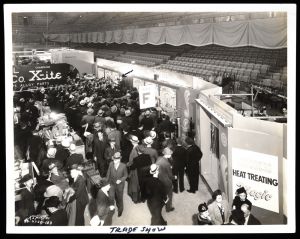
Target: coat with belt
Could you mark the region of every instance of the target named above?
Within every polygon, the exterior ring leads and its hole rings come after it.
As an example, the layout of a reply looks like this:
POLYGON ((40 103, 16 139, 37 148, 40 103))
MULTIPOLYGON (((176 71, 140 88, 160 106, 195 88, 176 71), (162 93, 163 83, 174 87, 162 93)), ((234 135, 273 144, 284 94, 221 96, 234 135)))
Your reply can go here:
MULTIPOLYGON (((208 205, 209 214, 211 218, 213 224, 216 225, 222 225, 223 223, 223 222, 220 210, 218 206, 216 201, 213 201, 212 203, 208 205)), ((222 200, 221 203, 224 209, 224 224, 225 224, 229 223, 229 219, 230 215, 229 205, 227 201, 228 200, 222 200)))

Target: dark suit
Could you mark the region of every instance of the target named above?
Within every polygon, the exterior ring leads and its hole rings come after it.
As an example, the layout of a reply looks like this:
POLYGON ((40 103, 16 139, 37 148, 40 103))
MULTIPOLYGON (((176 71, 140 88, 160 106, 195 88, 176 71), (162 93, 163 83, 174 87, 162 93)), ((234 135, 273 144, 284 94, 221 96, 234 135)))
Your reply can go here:
POLYGON ((76 226, 83 225, 84 225, 84 211, 86 206, 89 201, 89 199, 85 182, 85 179, 80 175, 79 174, 75 182, 73 183, 72 188, 74 189, 75 193, 71 198, 70 201, 76 199, 76 215, 75 224, 76 226))
POLYGON ((105 177, 107 167, 105 158, 104 156, 106 146, 107 148, 108 141, 106 133, 103 133, 103 140, 100 141, 99 137, 98 136, 98 132, 101 132, 99 131, 95 131, 93 137, 93 156, 96 157, 96 162, 97 168, 99 172, 101 177, 105 177))
POLYGON ((128 163, 129 162, 129 158, 131 151, 133 147, 133 146, 129 139, 128 138, 128 134, 126 134, 121 136, 121 151, 122 157, 121 161, 124 163, 128 163))
POLYGON ((147 199, 147 205, 151 214, 151 225, 167 225, 167 223, 162 216, 161 212, 163 207, 165 203, 164 202, 167 198, 167 197, 163 183, 157 178, 153 177, 149 177, 151 178, 147 178, 144 185, 145 185, 145 195, 147 199))
POLYGON ((199 176, 199 161, 200 161, 202 157, 202 153, 199 147, 195 145, 193 145, 188 148, 187 149, 187 162, 186 169, 188 180, 190 185, 190 189, 193 193, 194 192, 198 190, 199 176))
POLYGON ((156 164, 159 165, 159 172, 158 177, 160 181, 164 184, 165 190, 169 198, 169 200, 166 205, 166 210, 168 211, 172 208, 172 204, 173 186, 173 176, 171 166, 167 158, 161 157, 157 160, 156 164))
POLYGON ((144 189, 144 183, 147 178, 152 177, 149 171, 150 171, 150 167, 152 163, 150 156, 147 154, 141 154, 139 155, 133 159, 133 162, 131 166, 130 165, 130 170, 138 169, 137 170, 137 171, 139 186, 141 193, 141 200, 145 200, 144 189))
POLYGON ((180 191, 183 191, 184 189, 184 169, 186 165, 186 150, 183 146, 179 146, 177 145, 174 150, 173 155, 172 153, 173 163, 173 172, 174 176, 177 176, 178 178, 179 179, 175 180, 174 187, 174 191, 177 192, 178 190, 178 181, 179 183, 179 187, 180 191))
POLYGON ((19 203, 19 209, 17 213, 16 213, 19 217, 20 215, 21 220, 23 220, 27 217, 32 215, 35 213, 34 202, 34 196, 33 192, 31 192, 26 188, 25 188, 21 190, 21 200, 19 203))
POLYGON ((111 184, 111 194, 113 199, 116 199, 116 204, 118 208, 118 212, 121 213, 123 212, 123 194, 124 190, 125 182, 128 176, 127 168, 125 164, 120 162, 118 167, 119 168, 115 169, 114 162, 110 162, 106 177, 107 181, 111 184), (117 184, 116 183, 117 180, 121 180, 121 183, 117 184))

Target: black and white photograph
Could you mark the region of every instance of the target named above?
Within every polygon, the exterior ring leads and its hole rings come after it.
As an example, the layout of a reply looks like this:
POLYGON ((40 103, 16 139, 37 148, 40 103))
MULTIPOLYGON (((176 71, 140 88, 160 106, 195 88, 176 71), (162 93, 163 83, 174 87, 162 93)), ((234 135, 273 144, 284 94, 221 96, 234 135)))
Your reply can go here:
POLYGON ((6 221, 6 234, 39 233, 43 234, 62 233, 148 234, 183 233, 295 233, 295 145, 296 81, 296 4, 102 4, 4 4, 5 73, 6 221))

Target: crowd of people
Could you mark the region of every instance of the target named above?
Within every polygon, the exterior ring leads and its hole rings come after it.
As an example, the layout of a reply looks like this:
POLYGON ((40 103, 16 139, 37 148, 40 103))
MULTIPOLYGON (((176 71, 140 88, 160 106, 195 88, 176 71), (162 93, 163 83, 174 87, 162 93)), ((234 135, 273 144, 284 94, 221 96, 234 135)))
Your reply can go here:
MULTIPOLYGON (((167 221, 162 216, 162 210, 165 205, 167 213, 175 210, 172 203, 173 193, 180 193, 184 191, 184 175, 186 174, 190 187, 187 191, 193 195, 198 190, 199 178, 199 163, 202 157, 202 152, 189 134, 182 138, 177 136, 175 121, 171 121, 168 114, 156 108, 140 110, 138 92, 136 88, 131 88, 125 84, 124 80, 113 81, 109 79, 97 79, 90 80, 69 78, 66 85, 44 88, 34 91, 22 91, 14 94, 14 128, 15 158, 35 163, 41 174, 34 174, 35 178, 28 174, 23 176, 20 182, 24 187, 20 191, 21 198, 16 207, 16 225, 59 225, 63 226, 72 225, 80 226, 85 225, 113 225, 112 218, 116 210, 118 217, 121 217, 124 209, 123 197, 127 181, 127 192, 134 203, 146 203, 151 215, 150 225, 167 225, 167 221), (77 152, 78 145, 67 140, 55 141, 38 133, 42 128, 38 120, 40 114, 49 112, 64 113, 70 128, 80 136, 85 147, 85 156, 77 152), (85 160, 92 163, 99 173, 101 179, 89 188, 87 186, 87 177, 83 171, 85 160)), ((254 222, 249 217, 251 209, 250 201, 241 197, 234 200, 234 206, 232 214, 220 190, 213 195, 214 202, 209 205, 200 204, 196 224, 225 224, 230 223, 245 224, 240 217, 245 214, 246 223, 254 222)))

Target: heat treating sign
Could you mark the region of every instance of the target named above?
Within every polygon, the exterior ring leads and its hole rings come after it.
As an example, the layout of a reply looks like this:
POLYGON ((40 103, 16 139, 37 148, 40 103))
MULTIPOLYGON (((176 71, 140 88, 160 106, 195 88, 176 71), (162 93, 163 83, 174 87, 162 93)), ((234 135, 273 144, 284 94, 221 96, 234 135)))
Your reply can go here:
POLYGON ((139 89, 139 97, 140 109, 150 108, 151 107, 155 107, 156 105, 156 94, 157 90, 155 85, 148 85, 144 86, 140 86, 139 89))
POLYGON ((255 206, 268 210, 279 213, 279 199, 278 176, 278 158, 277 156, 260 153, 236 148, 232 148, 232 173, 233 197, 235 196, 235 193, 238 188, 243 186, 247 192, 248 198, 253 204, 255 206))

